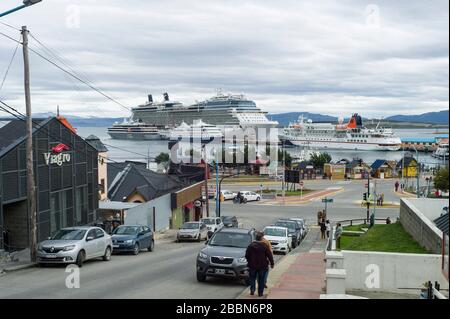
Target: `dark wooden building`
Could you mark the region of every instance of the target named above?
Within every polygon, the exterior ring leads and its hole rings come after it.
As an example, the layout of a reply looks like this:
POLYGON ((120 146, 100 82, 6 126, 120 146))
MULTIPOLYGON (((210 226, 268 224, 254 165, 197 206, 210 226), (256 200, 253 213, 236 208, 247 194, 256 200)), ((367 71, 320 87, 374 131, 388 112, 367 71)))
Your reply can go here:
MULTIPOLYGON (((98 151, 84 141, 66 121, 61 121, 55 117, 46 119, 35 119, 33 131, 33 152, 36 192, 38 240, 44 240, 54 232, 65 227, 90 224, 95 221, 95 214, 98 207, 98 151)), ((28 209, 26 159, 25 147, 26 133, 26 123, 21 120, 11 120, 4 126, 0 128, 0 229, 3 234, 0 244, 8 250, 18 250, 29 246, 29 230, 30 222, 28 209)))

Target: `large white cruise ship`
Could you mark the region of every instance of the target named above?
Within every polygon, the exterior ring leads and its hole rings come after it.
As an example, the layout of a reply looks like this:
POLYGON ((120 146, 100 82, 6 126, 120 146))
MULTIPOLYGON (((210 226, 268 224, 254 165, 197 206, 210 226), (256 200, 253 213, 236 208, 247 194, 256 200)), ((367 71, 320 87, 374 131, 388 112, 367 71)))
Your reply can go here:
POLYGON ((180 125, 184 122, 189 125, 200 119, 206 123, 220 127, 262 128, 270 129, 277 126, 278 122, 269 120, 266 116, 266 112, 257 107, 255 102, 247 99, 244 95, 238 95, 224 94, 219 92, 216 96, 189 106, 186 106, 179 102, 171 101, 167 93, 164 93, 164 102, 154 102, 150 94, 148 102, 142 105, 132 108, 132 116, 133 120, 143 122, 150 125, 176 127, 180 125))
POLYGON ((354 114, 348 123, 344 124, 342 119, 339 120, 339 124, 335 125, 331 123, 314 123, 310 120, 304 122, 303 117, 300 118, 298 123, 290 124, 283 132, 280 137, 298 146, 303 146, 320 149, 332 149, 365 150, 394 151, 401 149, 401 141, 399 137, 395 135, 392 129, 382 128, 377 127, 374 129, 370 129, 363 127, 361 115, 354 114))

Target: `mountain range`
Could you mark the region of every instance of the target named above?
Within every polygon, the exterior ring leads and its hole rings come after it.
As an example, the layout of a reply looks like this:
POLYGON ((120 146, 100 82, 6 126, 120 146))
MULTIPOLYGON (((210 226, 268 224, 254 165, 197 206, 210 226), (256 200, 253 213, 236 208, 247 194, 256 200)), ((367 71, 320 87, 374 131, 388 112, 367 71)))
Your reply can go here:
MULTIPOLYGON (((426 123, 432 124, 447 125, 449 124, 449 109, 437 112, 430 112, 418 115, 396 115, 383 118, 383 122, 426 123)), ((288 112, 290 113, 270 114, 266 116, 271 120, 278 121, 281 126, 286 126, 290 123, 296 122, 301 115, 303 115, 304 119, 310 119, 314 122, 338 122, 338 118, 333 116, 326 115, 306 112, 288 112)), ((106 127, 111 125, 116 122, 122 122, 124 118, 120 117, 106 118, 108 117, 84 117, 68 115, 66 117, 74 126, 79 127, 99 126, 106 127)), ((55 116, 55 114, 51 112, 46 113, 38 113, 32 114, 36 118, 45 118, 55 116)), ((363 118, 364 122, 369 119, 363 118)), ((348 118, 343 120, 347 122, 348 118)))
MULTIPOLYGON (((397 122, 423 123, 449 125, 449 110, 444 110, 437 112, 431 112, 425 113, 418 115, 396 115, 383 118, 383 121, 397 122)), ((268 114, 268 118, 272 120, 280 122, 280 126, 286 126, 290 124, 288 123, 296 122, 301 115, 303 115, 304 119, 310 119, 314 122, 337 122, 339 118, 332 116, 312 113, 304 112, 289 112, 291 113, 272 114, 268 114)), ((348 119, 344 119, 344 121, 348 121, 348 119)), ((364 121, 368 119, 363 118, 364 121)))

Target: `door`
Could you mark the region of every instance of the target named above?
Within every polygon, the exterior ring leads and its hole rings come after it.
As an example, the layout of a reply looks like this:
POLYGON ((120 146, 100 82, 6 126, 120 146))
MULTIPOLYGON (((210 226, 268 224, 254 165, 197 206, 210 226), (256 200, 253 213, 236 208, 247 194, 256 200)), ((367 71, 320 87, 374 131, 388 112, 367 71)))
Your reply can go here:
POLYGON ((200 238, 207 238, 207 228, 205 224, 201 223, 199 227, 200 238))
POLYGON ((139 236, 142 238, 140 239, 141 245, 141 247, 148 247, 150 244, 150 235, 149 228, 144 226, 145 227, 141 227, 140 232, 143 234, 139 236))
POLYGON ((97 252, 96 241, 97 243, 96 236, 96 230, 94 229, 90 229, 92 230, 89 230, 86 236, 84 248, 85 248, 86 255, 86 259, 94 258, 96 256, 97 252))
POLYGON ((96 246, 96 256, 101 257, 99 256, 103 256, 106 250, 106 239, 104 231, 101 229, 97 228, 96 230, 95 228, 96 236, 95 242, 96 246))

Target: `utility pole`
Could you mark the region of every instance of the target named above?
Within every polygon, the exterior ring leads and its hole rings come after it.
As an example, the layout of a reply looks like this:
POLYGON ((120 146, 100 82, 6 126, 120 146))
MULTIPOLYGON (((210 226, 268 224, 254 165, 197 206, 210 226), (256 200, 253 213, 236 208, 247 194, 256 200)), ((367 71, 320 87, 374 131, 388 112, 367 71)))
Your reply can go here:
POLYGON ((208 177, 209 173, 206 153, 206 148, 204 144, 203 146, 204 159, 205 169, 205 173, 204 171, 205 177, 204 181, 205 187, 205 200, 207 217, 209 217, 209 201, 208 182, 208 177))
POLYGON ((285 187, 286 189, 286 181, 285 183, 286 175, 286 170, 285 159, 284 140, 283 138, 282 145, 282 164, 283 172, 282 189, 282 193, 283 205, 285 205, 285 200, 286 192, 285 187))
POLYGON ((24 75, 25 100, 26 104, 26 113, 27 117, 26 122, 27 133, 26 146, 26 157, 27 179, 28 208, 29 220, 29 227, 30 233, 29 237, 30 249, 30 257, 32 262, 36 262, 37 242, 37 222, 36 199, 36 195, 33 160, 33 139, 32 132, 33 134, 32 119, 31 104, 30 81, 29 56, 28 47, 28 31, 26 26, 23 26, 21 31, 23 42, 24 75))
POLYGON ((366 202, 367 208, 367 222, 369 222, 370 214, 370 169, 368 169, 367 172, 367 204, 366 202))

